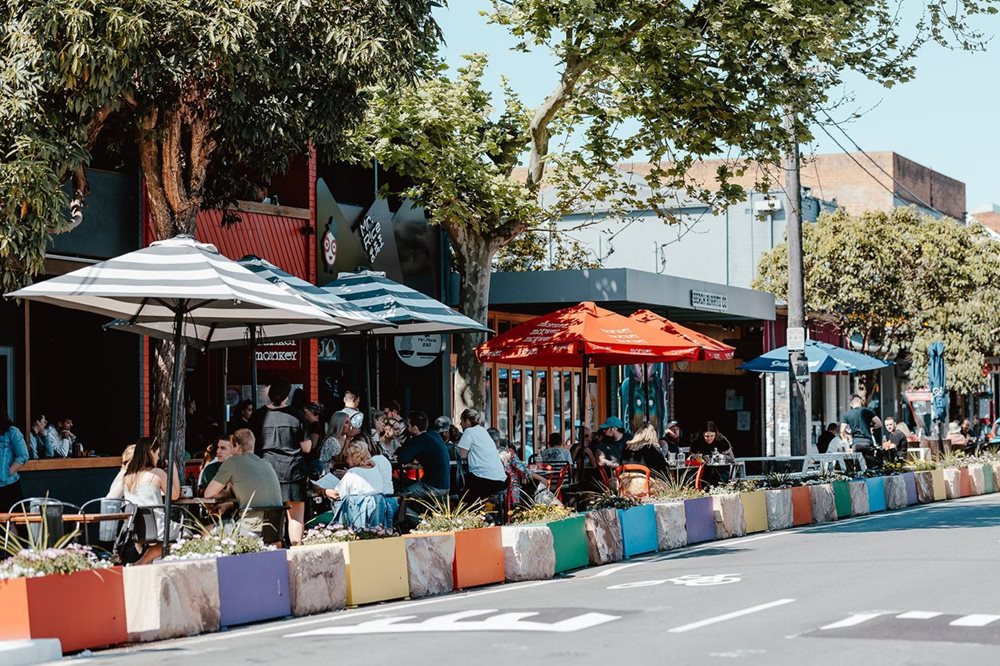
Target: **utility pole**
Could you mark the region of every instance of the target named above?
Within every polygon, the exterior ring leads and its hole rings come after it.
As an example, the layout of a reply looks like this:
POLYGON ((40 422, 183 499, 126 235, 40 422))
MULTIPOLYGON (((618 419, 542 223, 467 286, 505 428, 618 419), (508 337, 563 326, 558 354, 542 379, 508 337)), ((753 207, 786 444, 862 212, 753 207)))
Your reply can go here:
POLYGON ((809 370, 804 351, 805 347, 804 286, 801 207, 800 159, 796 125, 797 118, 795 112, 787 111, 785 117, 785 123, 788 134, 788 140, 784 162, 786 196, 788 200, 787 227, 788 271, 787 306, 788 310, 787 331, 787 343, 789 354, 789 427, 791 456, 806 455, 808 428, 807 398, 809 387, 809 370))

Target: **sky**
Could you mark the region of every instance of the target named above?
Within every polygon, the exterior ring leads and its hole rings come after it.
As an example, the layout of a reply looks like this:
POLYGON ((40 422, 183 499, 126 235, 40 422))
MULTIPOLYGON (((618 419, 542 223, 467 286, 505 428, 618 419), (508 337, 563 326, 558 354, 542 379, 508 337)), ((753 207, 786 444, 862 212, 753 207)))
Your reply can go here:
MULTIPOLYGON (((975 211, 1000 201, 1000 188, 996 156, 1000 154, 1000 124, 996 121, 1000 107, 1000 36, 1000 15, 978 21, 978 27, 993 38, 985 52, 972 53, 948 50, 934 45, 926 46, 916 60, 917 74, 913 82, 886 89, 854 76, 846 85, 856 99, 848 109, 871 109, 861 117, 842 126, 855 142, 866 152, 892 151, 967 184, 967 210, 975 211)), ((500 74, 506 75, 527 105, 538 106, 558 79, 554 60, 544 51, 527 54, 510 51, 514 39, 501 27, 489 25, 480 12, 491 7, 489 0, 450 0, 450 6, 435 11, 446 42, 441 52, 450 66, 459 66, 463 53, 484 52, 490 55, 489 83, 497 90, 500 74)), ((819 128, 815 129, 816 141, 805 152, 828 153, 842 152, 819 128)), ((828 128, 846 149, 854 150, 847 140, 833 128, 828 128)), ((834 118, 840 121, 850 115, 847 109, 834 118)))

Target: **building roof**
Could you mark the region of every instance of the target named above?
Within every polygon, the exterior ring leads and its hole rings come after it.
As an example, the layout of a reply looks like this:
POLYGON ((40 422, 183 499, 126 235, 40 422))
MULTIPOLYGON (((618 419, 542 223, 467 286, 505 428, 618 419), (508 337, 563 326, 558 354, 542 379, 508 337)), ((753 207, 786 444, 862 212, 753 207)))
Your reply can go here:
POLYGON ((985 227, 995 235, 1000 235, 1000 212, 993 210, 978 212, 971 214, 972 219, 985 227))

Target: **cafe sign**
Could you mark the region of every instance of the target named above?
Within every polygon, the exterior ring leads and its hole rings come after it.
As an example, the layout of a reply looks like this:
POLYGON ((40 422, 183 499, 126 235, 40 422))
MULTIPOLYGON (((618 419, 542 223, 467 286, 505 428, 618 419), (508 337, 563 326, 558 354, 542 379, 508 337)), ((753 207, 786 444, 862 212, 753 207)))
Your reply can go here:
POLYGON ((301 354, 301 340, 289 340, 258 344, 254 355, 257 363, 273 368, 281 367, 286 368, 298 368, 301 354))
POLYGON ((710 310, 723 312, 728 310, 728 295, 696 290, 690 290, 690 297, 691 306, 697 309, 710 310))
POLYGON ((395 349, 398 357, 407 365, 417 368, 424 367, 432 363, 439 355, 443 347, 443 337, 439 334, 423 334, 425 335, 396 336, 394 342, 395 349))

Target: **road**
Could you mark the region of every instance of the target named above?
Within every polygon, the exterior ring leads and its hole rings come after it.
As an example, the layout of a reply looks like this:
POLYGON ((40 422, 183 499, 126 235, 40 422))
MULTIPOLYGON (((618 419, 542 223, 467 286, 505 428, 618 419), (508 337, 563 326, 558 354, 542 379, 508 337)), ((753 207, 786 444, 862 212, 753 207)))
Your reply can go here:
POLYGON ((763 664, 996 665, 1000 660, 1000 495, 989 495, 790 531, 761 534, 610 565, 550 581, 497 586, 449 596, 389 604, 243 628, 212 635, 97 653, 86 659, 89 664, 211 665, 266 663, 435 666, 462 662, 479 666, 521 664, 763 664))

